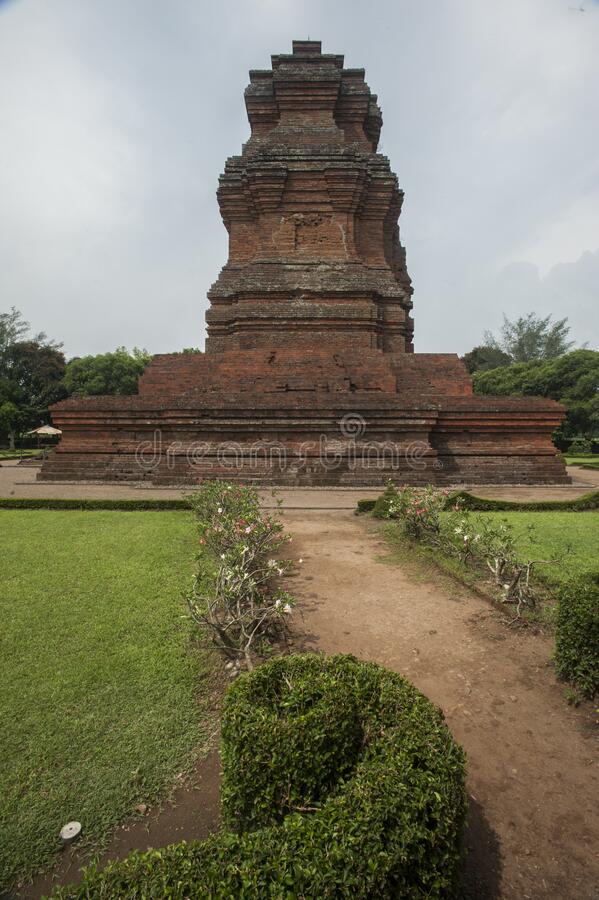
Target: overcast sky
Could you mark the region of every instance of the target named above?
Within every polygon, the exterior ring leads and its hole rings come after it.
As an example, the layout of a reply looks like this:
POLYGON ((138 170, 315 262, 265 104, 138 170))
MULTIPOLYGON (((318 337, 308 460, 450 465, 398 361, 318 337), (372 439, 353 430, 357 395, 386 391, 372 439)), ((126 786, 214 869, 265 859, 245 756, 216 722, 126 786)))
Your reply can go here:
POLYGON ((414 287, 415 345, 418 352, 465 352, 481 341, 485 329, 497 330, 504 310, 511 317, 530 311, 569 317, 573 338, 599 348, 599 2, 572 0, 360 0, 100 0, 0 0, 0 310, 15 305, 36 328, 63 342, 68 356, 107 351, 123 344, 163 352, 203 345, 206 292, 226 260, 227 242, 214 194, 227 156, 238 154, 249 133, 243 99, 249 68, 269 68, 271 53, 290 52, 292 38, 321 39, 324 52, 344 53, 347 67, 365 67, 367 83, 378 96, 384 119, 381 145, 406 194, 400 225, 414 287))

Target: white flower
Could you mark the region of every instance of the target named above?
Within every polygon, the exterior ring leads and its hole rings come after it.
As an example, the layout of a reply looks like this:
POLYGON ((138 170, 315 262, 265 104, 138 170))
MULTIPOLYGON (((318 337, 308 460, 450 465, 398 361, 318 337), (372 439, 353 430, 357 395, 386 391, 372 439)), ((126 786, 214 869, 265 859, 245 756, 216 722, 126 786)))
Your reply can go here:
POLYGON ((276 561, 274 558, 270 558, 267 562, 267 566, 270 568, 272 568, 276 566, 276 561))
POLYGON ((220 515, 223 511, 223 508, 222 507, 218 507, 217 511, 220 515))
POLYGON ((288 603, 284 605, 283 610, 284 613, 289 614, 292 612, 292 608, 290 604, 288 603))
POLYGON ((280 606, 282 601, 279 597, 275 602, 275 607, 278 609, 280 606))
POLYGON ((224 560, 225 560, 226 556, 223 552, 220 556, 221 559, 224 560))
POLYGON ((462 529, 461 526, 454 528, 455 535, 456 534, 460 534, 462 533, 462 529))
POLYGON ((247 526, 245 529, 245 533, 248 534, 251 532, 251 526, 247 526))
POLYGON ((465 543, 467 543, 469 539, 468 535, 464 535, 464 538, 463 539, 465 543))
POLYGON ((277 571, 277 572, 280 577, 283 573, 283 569, 282 568, 278 568, 277 571))

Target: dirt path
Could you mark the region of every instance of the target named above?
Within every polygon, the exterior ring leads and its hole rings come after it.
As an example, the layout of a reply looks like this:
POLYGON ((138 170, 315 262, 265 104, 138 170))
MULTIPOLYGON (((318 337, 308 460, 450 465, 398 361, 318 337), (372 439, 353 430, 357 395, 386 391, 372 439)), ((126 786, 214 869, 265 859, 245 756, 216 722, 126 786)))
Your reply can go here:
POLYGON ((484 600, 443 580, 416 579, 397 564, 384 564, 379 558, 390 551, 369 522, 345 512, 286 512, 284 521, 294 536, 294 555, 304 557, 301 574, 294 582, 294 590, 300 601, 308 647, 329 653, 349 652, 402 672, 444 710, 451 730, 468 752, 471 825, 467 841, 470 851, 465 873, 465 896, 482 900, 487 897, 569 900, 596 900, 599 896, 599 777, 596 746, 588 711, 569 708, 548 661, 553 647, 550 639, 508 628, 500 613, 484 600))
MULTIPOLYGON (((297 648, 318 649, 328 653, 348 652, 383 664, 406 675, 445 712, 451 730, 467 751, 469 762, 470 821, 462 898, 469 900, 538 900, 599 900, 599 777, 595 737, 588 710, 568 708, 549 662, 553 640, 508 628, 502 616, 486 601, 440 577, 431 580, 388 561, 389 547, 380 537, 372 520, 356 517, 347 509, 286 509, 283 518, 293 537, 293 556, 305 560, 291 587, 300 602, 296 618, 297 648)), ((132 848, 158 847, 175 840, 201 838, 218 826, 218 759, 215 753, 200 765, 196 787, 178 792, 174 801, 141 821, 127 822, 114 833, 102 861, 124 857, 132 848)), ((53 874, 59 882, 78 880, 80 860, 76 849, 62 858, 53 874)), ((18 896, 37 899, 52 886, 49 871, 18 896)))

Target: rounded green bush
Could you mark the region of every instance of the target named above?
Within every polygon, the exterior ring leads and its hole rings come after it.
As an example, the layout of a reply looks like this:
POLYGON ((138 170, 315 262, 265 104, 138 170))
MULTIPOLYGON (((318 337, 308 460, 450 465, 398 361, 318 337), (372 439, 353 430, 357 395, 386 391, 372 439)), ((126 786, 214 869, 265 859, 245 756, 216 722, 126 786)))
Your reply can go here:
POLYGON ((222 747, 222 804, 225 830, 201 843, 183 844, 131 856, 100 872, 90 869, 82 885, 57 891, 58 897, 195 898, 371 897, 438 898, 450 895, 454 886, 466 806, 464 753, 452 738, 441 712, 400 675, 348 656, 303 655, 279 658, 238 679, 227 691, 223 716, 222 747))
POLYGON ((577 687, 583 696, 592 699, 599 693, 599 573, 575 577, 563 585, 558 594, 558 607, 556 625, 556 644, 555 657, 557 674, 577 687))

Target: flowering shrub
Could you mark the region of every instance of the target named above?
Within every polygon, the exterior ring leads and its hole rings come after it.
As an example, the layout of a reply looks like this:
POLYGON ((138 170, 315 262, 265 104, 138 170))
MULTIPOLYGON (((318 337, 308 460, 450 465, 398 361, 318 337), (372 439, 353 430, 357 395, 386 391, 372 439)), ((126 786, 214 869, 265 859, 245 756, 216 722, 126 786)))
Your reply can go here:
POLYGON ((441 541, 447 551, 453 553, 464 563, 468 563, 473 555, 480 549, 478 545, 481 539, 480 527, 478 522, 472 518, 467 511, 463 511, 456 507, 454 513, 448 517, 442 528, 441 541))
MULTIPOLYGON (((501 591, 502 602, 516 604, 518 616, 522 606, 535 607, 539 598, 539 590, 531 580, 533 569, 538 566, 562 561, 564 554, 562 553, 548 559, 536 559, 525 557, 519 545, 513 526, 505 519, 498 521, 479 516, 470 519, 465 516, 466 525, 463 534, 468 537, 468 553, 462 557, 463 561, 475 566, 479 564, 483 566, 491 573, 494 585, 501 591)), ((534 542, 534 525, 528 527, 530 541, 534 542)))
MULTIPOLYGON (((384 518, 397 519, 407 535, 449 556, 457 557, 462 564, 491 573, 494 585, 500 590, 502 602, 516 604, 518 616, 522 606, 535 607, 539 592, 531 580, 533 569, 538 565, 559 562, 564 554, 544 560, 523 558, 513 527, 507 520, 496 521, 482 516, 472 516, 468 510, 463 508, 459 498, 448 501, 449 492, 430 486, 423 488, 404 487, 398 490, 390 483, 384 493, 376 502, 374 514, 384 518), (444 517, 440 515, 447 507, 452 502, 452 511, 444 517)), ((529 526, 530 539, 534 540, 533 527, 529 526)))
POLYGON ((516 542, 513 528, 505 519, 498 522, 481 519, 480 524, 480 530, 481 540, 480 551, 485 564, 491 573, 495 584, 505 590, 509 588, 510 575, 517 565, 516 542))
POLYGON ((400 520, 405 532, 410 536, 420 540, 426 535, 429 539, 433 536, 438 535, 440 530, 440 514, 446 504, 447 492, 439 490, 432 486, 421 488, 406 486, 389 497, 386 509, 386 517, 400 520))
POLYGON ((216 481, 208 482, 187 498, 199 523, 201 551, 198 555, 199 567, 186 597, 192 618, 200 625, 207 626, 213 642, 229 659, 235 670, 243 660, 248 670, 253 668, 252 654, 265 642, 271 642, 283 633, 294 603, 290 594, 279 586, 278 579, 293 567, 292 561, 278 559, 279 549, 291 539, 283 530, 283 526, 271 516, 262 512, 257 491, 251 488, 216 481))
POLYGON ((390 478, 383 493, 375 501, 372 511, 375 518, 390 518, 390 507, 395 501, 398 495, 398 492, 392 480, 390 478))

